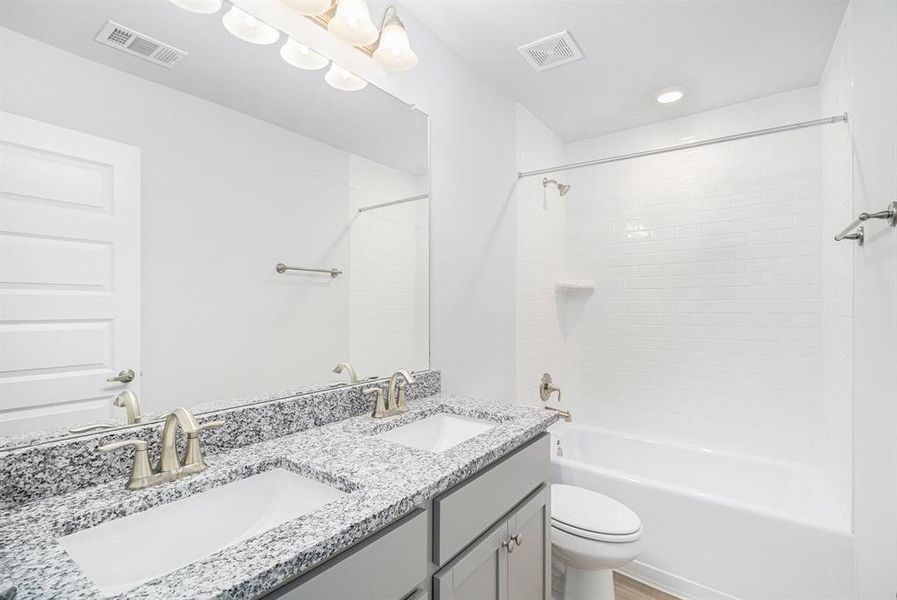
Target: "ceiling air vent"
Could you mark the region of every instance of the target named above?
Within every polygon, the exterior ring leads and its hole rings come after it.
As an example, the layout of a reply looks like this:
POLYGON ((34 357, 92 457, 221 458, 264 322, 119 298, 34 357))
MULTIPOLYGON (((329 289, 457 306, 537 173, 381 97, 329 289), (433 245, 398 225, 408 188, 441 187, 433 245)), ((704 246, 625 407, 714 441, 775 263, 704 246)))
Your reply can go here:
POLYGON ((566 64, 583 58, 583 54, 568 31, 564 31, 538 40, 516 48, 527 62, 532 66, 535 71, 540 72, 566 64))
POLYGON ((166 68, 170 68, 180 62, 187 53, 111 21, 108 21, 95 38, 96 41, 108 46, 125 52, 166 68))

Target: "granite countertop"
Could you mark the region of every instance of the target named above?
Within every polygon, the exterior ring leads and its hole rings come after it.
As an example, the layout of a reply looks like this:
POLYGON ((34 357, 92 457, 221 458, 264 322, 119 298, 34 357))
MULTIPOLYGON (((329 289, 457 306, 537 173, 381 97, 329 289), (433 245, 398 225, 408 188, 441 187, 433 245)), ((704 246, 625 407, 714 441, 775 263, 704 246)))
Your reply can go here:
POLYGON ((16 599, 43 598, 87 599, 103 597, 56 541, 58 537, 119 517, 128 515, 279 466, 339 488, 348 494, 301 517, 221 551, 205 559, 138 586, 120 597, 147 599, 209 598, 246 599, 258 596, 344 550, 385 525, 389 524, 545 430, 559 416, 537 408, 439 394, 410 402, 408 414, 385 419, 358 416, 272 440, 227 451, 208 458, 209 469, 199 475, 139 491, 126 491, 122 479, 0 511, 0 576, 0 599, 4 580, 16 585, 16 599), (446 412, 498 422, 495 428, 438 454, 410 448, 372 436, 437 412, 446 412))

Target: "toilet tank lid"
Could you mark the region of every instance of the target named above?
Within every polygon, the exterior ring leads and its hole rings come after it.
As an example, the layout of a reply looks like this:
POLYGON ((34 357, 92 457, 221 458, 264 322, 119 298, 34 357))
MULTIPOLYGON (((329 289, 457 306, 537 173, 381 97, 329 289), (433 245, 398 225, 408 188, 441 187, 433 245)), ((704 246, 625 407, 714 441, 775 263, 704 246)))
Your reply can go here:
POLYGON ((641 529, 641 521, 636 513, 620 502, 592 490, 564 484, 551 484, 551 514, 552 520, 586 531, 616 535, 633 534, 641 529))

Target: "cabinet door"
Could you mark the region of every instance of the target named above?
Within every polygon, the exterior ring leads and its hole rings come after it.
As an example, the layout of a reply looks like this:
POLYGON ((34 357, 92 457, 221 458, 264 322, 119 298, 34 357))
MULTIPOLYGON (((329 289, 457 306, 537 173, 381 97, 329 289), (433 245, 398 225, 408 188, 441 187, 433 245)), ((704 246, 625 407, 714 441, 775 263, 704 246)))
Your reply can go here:
POLYGON ((550 517, 548 502, 548 487, 543 487, 531 497, 510 516, 508 524, 508 532, 511 550, 508 554, 508 600, 548 600, 550 592, 550 517))
POLYGON ((508 526, 506 522, 497 527, 468 549, 463 554, 434 576, 434 590, 435 600, 507 600, 507 561, 508 555, 503 543, 507 544, 508 526))

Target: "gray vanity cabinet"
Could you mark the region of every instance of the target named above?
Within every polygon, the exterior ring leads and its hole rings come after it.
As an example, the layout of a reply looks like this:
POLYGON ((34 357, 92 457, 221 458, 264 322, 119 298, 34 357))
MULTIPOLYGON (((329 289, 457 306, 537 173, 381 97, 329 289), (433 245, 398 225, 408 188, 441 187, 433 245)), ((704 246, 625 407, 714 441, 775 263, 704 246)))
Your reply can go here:
POLYGON ((546 485, 542 489, 516 511, 509 521, 509 538, 516 538, 513 552, 508 555, 508 600, 548 600, 550 596, 550 515, 548 501, 549 489, 546 485))
POLYGON ((482 538, 450 565, 435 575, 433 585, 435 600, 507 600, 507 578, 508 562, 504 545, 508 536, 507 522, 503 524, 482 538))
POLYGON ((548 480, 549 436, 542 434, 433 499, 426 508, 418 510, 280 588, 263 596, 266 600, 550 600, 549 493, 548 480))
POLYGON ((420 583, 427 578, 428 569, 426 556, 428 533, 428 514, 422 510, 418 510, 327 563, 276 591, 265 596, 265 600, 396 600, 415 597, 420 591, 420 583))
POLYGON ((448 565, 436 574, 433 579, 434 600, 548 600, 550 591, 547 487, 544 486, 531 496, 504 521, 482 537, 448 565))

